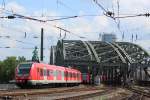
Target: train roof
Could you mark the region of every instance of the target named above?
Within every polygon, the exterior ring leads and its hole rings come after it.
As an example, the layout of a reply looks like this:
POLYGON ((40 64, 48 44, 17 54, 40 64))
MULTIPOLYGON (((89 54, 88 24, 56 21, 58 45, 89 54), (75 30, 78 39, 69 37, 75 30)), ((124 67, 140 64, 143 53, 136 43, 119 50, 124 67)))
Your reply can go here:
POLYGON ((75 69, 61 66, 54 65, 44 64, 46 63, 33 62, 23 62, 19 64, 42 64, 44 66, 53 68, 58 69, 64 70, 67 69, 68 71, 79 72, 81 71, 75 69))

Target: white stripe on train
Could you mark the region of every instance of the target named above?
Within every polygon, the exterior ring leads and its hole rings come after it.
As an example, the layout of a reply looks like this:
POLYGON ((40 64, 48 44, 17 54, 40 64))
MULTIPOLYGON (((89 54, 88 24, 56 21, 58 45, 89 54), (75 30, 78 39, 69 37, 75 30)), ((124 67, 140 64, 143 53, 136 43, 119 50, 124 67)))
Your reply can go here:
POLYGON ((64 81, 60 80, 28 80, 28 82, 34 85, 39 84, 44 84, 57 83, 81 83, 81 81, 74 81, 72 80, 73 81, 68 80, 70 81, 66 81, 62 80, 64 81))

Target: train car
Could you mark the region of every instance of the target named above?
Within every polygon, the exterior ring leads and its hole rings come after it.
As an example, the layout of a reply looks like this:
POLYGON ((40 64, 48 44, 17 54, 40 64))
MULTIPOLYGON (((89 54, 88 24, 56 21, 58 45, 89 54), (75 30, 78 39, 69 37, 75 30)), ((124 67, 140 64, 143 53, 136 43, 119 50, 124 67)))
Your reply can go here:
POLYGON ((50 85, 76 85, 80 84, 82 80, 81 76, 81 72, 75 69, 73 69, 65 67, 53 65, 43 64, 44 63, 29 62, 25 62, 27 63, 23 63, 19 64, 16 68, 15 75, 16 84, 21 87, 29 86, 33 86, 50 85))
POLYGON ((88 73, 82 73, 82 83, 85 84, 90 84, 90 74, 88 73))

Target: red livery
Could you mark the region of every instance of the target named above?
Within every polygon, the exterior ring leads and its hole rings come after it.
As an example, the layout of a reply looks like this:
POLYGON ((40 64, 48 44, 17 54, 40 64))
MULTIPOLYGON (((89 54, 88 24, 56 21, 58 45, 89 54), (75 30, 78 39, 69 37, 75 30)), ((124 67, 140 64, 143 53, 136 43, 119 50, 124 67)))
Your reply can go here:
POLYGON ((81 78, 81 72, 75 69, 68 68, 54 65, 50 65, 41 63, 32 62, 28 62, 26 63, 22 63, 17 66, 15 74, 16 84, 21 87, 23 87, 27 85, 35 86, 40 85, 44 85, 48 84, 47 85, 53 84, 53 85, 57 84, 58 85, 62 84, 61 85, 65 84, 70 85, 70 84, 72 85, 76 85, 80 83, 81 83, 82 79, 81 78))

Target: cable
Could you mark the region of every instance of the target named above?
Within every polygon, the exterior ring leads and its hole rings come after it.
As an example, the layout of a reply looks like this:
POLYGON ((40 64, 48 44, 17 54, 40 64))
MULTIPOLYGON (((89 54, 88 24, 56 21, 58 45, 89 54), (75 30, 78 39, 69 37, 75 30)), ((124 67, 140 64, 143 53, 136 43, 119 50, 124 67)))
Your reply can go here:
MULTIPOLYGON (((120 13, 120 7, 119 0, 117 0, 117 2, 118 14, 117 13, 118 16, 116 17, 119 17, 120 13)), ((120 19, 118 18, 118 22, 117 27, 120 28, 120 19)))
POLYGON ((99 3, 98 2, 97 0, 93 0, 105 13, 108 11, 99 3))
POLYGON ((45 20, 48 21, 54 21, 59 20, 70 19, 78 17, 79 16, 69 16, 71 17, 66 17, 57 19, 45 20))
MULTIPOLYGON (((104 15, 92 14, 86 14, 84 15, 76 15, 64 16, 52 16, 54 15, 50 16, 51 15, 48 16, 48 15, 44 17, 69 17, 75 16, 82 17, 89 17, 98 16, 102 16, 104 15)), ((31 17, 43 17, 41 16, 28 16, 31 17)))
POLYGON ((46 22, 46 21, 38 19, 31 17, 26 16, 18 14, 13 14, 13 15, 18 17, 19 18, 27 19, 37 21, 42 22, 46 22))
POLYGON ((0 36, 0 38, 4 37, 5 38, 10 38, 10 36, 6 35, 8 36, 0 36))
POLYGON ((134 15, 122 16, 114 17, 117 18, 127 18, 134 17, 145 16, 144 14, 136 14, 138 15, 134 15))
POLYGON ((19 40, 15 40, 15 41, 26 44, 35 45, 35 44, 28 42, 24 42, 19 40))
POLYGON ((57 7, 59 3, 61 5, 63 6, 72 12, 75 12, 75 10, 70 7, 63 2, 59 0, 57 0, 57 7))
POLYGON ((5 9, 5 0, 3 0, 2 3, 2 9, 5 9))
POLYGON ((78 37, 83 39, 84 38, 85 40, 86 37, 81 36, 74 33, 63 28, 55 25, 52 26, 58 29, 62 30, 68 33, 78 37))

